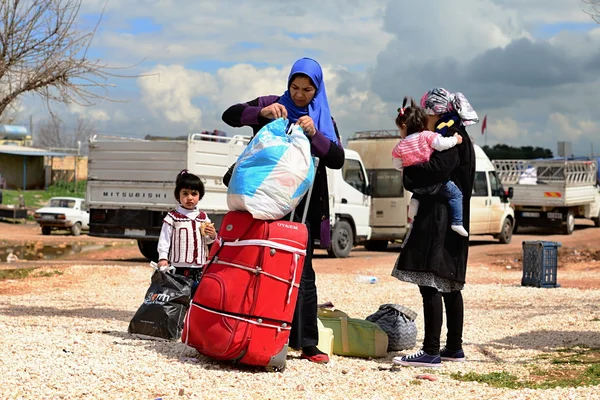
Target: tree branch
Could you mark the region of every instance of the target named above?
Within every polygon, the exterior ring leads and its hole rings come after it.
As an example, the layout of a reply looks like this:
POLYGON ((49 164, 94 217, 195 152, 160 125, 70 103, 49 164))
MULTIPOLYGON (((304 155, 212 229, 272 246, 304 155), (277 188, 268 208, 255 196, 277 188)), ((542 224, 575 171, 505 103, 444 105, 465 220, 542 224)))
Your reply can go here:
POLYGON ((94 105, 98 101, 116 101, 108 97, 108 89, 115 85, 107 83, 110 78, 136 78, 145 75, 123 75, 118 71, 133 67, 117 68, 110 67, 98 59, 93 61, 87 57, 92 41, 97 31, 105 11, 105 5, 95 26, 91 31, 81 31, 75 28, 82 0, 0 0, 0 117, 10 104, 26 93, 35 93, 49 104, 56 101, 67 104, 74 103, 84 106, 94 105), (98 89, 104 92, 99 94, 98 89))

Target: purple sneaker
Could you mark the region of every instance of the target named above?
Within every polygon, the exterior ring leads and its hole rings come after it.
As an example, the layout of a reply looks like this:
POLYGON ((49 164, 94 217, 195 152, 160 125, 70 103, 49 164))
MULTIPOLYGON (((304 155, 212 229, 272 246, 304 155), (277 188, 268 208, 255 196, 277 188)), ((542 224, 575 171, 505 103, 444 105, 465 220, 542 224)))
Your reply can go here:
POLYGON ((428 354, 421 350, 409 356, 395 357, 392 362, 397 365, 406 366, 431 367, 432 368, 441 367, 441 359, 440 355, 432 355, 428 354))
POLYGON ((462 349, 457 350, 455 351, 449 350, 444 347, 444 348, 441 349, 440 353, 441 359, 442 361, 459 362, 465 362, 466 358, 464 353, 462 349))

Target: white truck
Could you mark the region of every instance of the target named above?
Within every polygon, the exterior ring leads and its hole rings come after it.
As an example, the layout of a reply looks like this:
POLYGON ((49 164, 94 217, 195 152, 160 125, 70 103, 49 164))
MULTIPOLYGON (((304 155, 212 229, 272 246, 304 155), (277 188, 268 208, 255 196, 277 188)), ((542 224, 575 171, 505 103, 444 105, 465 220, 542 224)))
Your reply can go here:
POLYGON ((576 218, 592 219, 597 227, 600 226, 600 190, 597 183, 598 169, 597 160, 589 160, 542 159, 544 160, 497 160, 493 162, 503 185, 512 189, 513 193, 512 203, 515 209, 516 224, 515 231, 520 227, 533 226, 560 228, 564 234, 573 234, 576 218))
MULTIPOLYGON (((193 133, 185 140, 149 140, 118 137, 94 136, 89 143, 88 179, 86 199, 90 212, 90 236, 136 239, 142 255, 154 261, 157 257, 157 243, 164 215, 177 205, 174 195, 174 179, 184 167, 202 178, 206 193, 200 204, 218 229, 223 217, 228 211, 226 199, 227 188, 222 181, 223 176, 231 164, 235 162, 251 138, 239 135, 228 138, 221 137, 216 140, 213 135, 193 133)), ((332 229, 332 244, 328 252, 331 256, 346 257, 354 246, 369 235, 368 217, 370 202, 368 194, 369 184, 366 178, 366 171, 357 152, 346 151, 347 162, 342 170, 328 170, 332 229)))
POLYGON ((389 243, 402 240, 405 236, 408 229, 407 208, 411 195, 403 186, 403 180, 402 173, 394 168, 391 155, 391 151, 400 139, 399 131, 395 130, 357 131, 348 141, 347 148, 352 149, 359 153, 366 167, 370 186, 371 206, 369 218, 369 225, 371 229, 370 236, 362 243, 367 251, 382 251, 386 249, 389 243))

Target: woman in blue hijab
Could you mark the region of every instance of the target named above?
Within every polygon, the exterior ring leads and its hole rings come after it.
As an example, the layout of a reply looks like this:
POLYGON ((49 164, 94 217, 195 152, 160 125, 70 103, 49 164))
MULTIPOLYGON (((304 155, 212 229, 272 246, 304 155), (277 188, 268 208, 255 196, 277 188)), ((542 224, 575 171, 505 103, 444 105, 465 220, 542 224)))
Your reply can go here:
MULTIPOLYGON (((321 248, 329 249, 330 241, 329 197, 326 168, 339 169, 343 167, 345 156, 338 130, 330 112, 321 66, 314 59, 302 58, 294 63, 288 78, 287 90, 281 95, 262 96, 250 101, 233 105, 224 112, 222 118, 224 122, 233 127, 250 126, 255 134, 265 125, 273 120, 281 117, 288 118, 290 122, 300 124, 311 143, 311 151, 319 160, 306 222, 309 233, 309 238, 299 293, 290 336, 290 347, 302 350, 302 357, 316 363, 329 363, 329 356, 317 349, 318 337, 317 314, 317 291, 315 283, 315 274, 312 263, 314 244, 314 240, 318 239, 321 248)), ((305 197, 296 209, 299 213, 293 217, 299 222, 306 203, 305 197)))

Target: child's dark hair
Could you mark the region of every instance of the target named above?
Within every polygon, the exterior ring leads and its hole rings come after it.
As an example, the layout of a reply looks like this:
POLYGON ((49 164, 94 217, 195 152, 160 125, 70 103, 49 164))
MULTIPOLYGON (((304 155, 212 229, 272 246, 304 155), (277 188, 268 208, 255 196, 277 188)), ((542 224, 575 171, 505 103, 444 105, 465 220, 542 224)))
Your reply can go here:
POLYGON ((180 197, 180 193, 182 189, 185 189, 198 191, 200 200, 202 199, 205 193, 204 185, 201 180, 197 175, 189 173, 187 169, 183 169, 177 176, 176 181, 176 186, 174 192, 175 198, 179 203, 180 197))
POLYGON ((398 115, 395 121, 397 126, 400 127, 406 124, 407 134, 408 135, 421 132, 427 129, 428 121, 428 116, 425 111, 416 104, 412 98, 404 97, 402 107, 398 109, 398 115), (407 105, 410 99, 410 105, 407 105))

